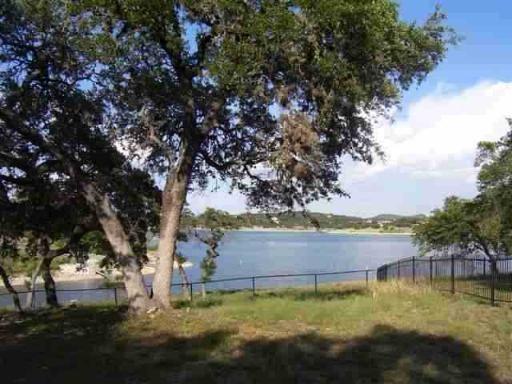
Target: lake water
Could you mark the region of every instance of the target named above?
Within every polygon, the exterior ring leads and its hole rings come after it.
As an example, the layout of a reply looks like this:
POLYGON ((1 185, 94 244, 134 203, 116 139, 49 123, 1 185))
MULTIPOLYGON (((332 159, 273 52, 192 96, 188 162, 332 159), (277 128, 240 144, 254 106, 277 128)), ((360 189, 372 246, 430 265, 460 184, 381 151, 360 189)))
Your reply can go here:
MULTIPOLYGON (((217 270, 213 279, 264 275, 332 272, 361 269, 375 269, 383 264, 400 258, 413 256, 418 253, 409 236, 399 235, 362 235, 334 234, 318 232, 275 232, 236 231, 227 233, 218 249, 220 255, 217 260, 217 270)), ((201 273, 199 264, 205 253, 205 245, 197 241, 179 244, 179 251, 192 262, 193 266, 186 269, 190 281, 199 281, 201 273)), ((114 300, 113 292, 109 290, 88 292, 59 292, 59 299, 64 302, 74 299, 81 301, 114 300)), ((305 285, 314 283, 313 277, 293 277, 295 278, 257 279, 257 287, 305 285)), ((207 289, 239 289, 251 287, 251 281, 233 281, 208 284, 207 289)), ((94 288, 101 284, 101 279, 92 281, 57 283, 59 289, 94 288)), ((326 276, 319 277, 319 283, 351 279, 365 279, 363 274, 326 276)), ((0 306, 11 305, 11 299, 7 296, 0 296, 0 306)), ((44 294, 38 294, 37 302, 44 302, 44 294)), ((179 276, 175 275, 174 282, 180 282, 179 276)), ((151 276, 146 276, 148 285, 151 281, 151 276)))
MULTIPOLYGON (((313 273, 339 271, 370 268, 374 269, 387 262, 404 257, 412 256, 417 253, 409 236, 399 235, 351 235, 314 232, 248 232, 238 231, 227 233, 219 249, 220 255, 217 260, 218 268, 214 278, 223 278, 239 276, 265 275, 299 273, 313 273)), ((180 245, 180 251, 190 259, 195 266, 187 270, 193 280, 199 280, 200 276, 199 263, 205 252, 204 246, 196 241, 180 245)))

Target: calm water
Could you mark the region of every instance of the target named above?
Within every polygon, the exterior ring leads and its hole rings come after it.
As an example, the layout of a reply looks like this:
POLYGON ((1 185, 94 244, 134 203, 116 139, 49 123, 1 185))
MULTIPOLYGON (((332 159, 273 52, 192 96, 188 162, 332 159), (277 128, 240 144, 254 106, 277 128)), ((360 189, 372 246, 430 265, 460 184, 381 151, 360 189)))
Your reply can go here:
MULTIPOLYGON (((383 264, 396 259, 415 255, 417 252, 411 241, 410 237, 401 235, 349 235, 307 232, 240 232, 227 233, 218 249, 220 254, 217 260, 218 267, 214 279, 260 275, 330 272, 369 268, 374 269, 383 264)), ((199 264, 205 253, 205 246, 197 241, 179 244, 179 250, 193 263, 192 267, 186 269, 190 279, 194 281, 200 280, 200 271, 199 264)), ((113 291, 106 290, 84 293, 70 292, 60 293, 62 303, 74 299, 82 301, 99 300, 113 300, 113 291)), ((312 277, 272 279, 257 279, 257 287, 312 284, 312 277)), ((207 289, 233 289, 248 288, 252 285, 250 281, 237 281, 209 284, 207 289)), ((57 283, 58 289, 96 288, 102 280, 85 282, 57 283)), ((320 277, 319 282, 364 278, 364 274, 358 275, 320 277)), ((0 306, 10 304, 10 297, 0 296, 0 306)), ((37 296, 37 302, 44 302, 43 294, 37 296)), ((174 282, 180 282, 179 277, 175 275, 174 282)), ((146 277, 148 284, 152 277, 146 277)))
MULTIPOLYGON (((416 251, 409 236, 384 235, 348 235, 308 232, 229 232, 225 237, 219 249, 218 267, 215 278, 239 276, 264 275, 292 273, 308 273, 338 271, 368 268, 372 269, 392 260, 403 257, 416 255, 416 251)), ((180 251, 194 263, 194 267, 187 269, 194 280, 200 277, 199 262, 204 255, 205 249, 199 242, 181 244, 180 251)))

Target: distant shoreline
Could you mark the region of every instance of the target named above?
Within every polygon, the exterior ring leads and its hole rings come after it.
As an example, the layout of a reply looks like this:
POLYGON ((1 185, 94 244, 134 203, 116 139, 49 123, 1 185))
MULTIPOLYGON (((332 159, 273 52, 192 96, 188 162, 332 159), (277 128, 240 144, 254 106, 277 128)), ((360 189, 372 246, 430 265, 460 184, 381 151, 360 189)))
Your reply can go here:
POLYGON ((373 231, 369 229, 344 229, 322 228, 318 230, 314 228, 286 228, 250 227, 241 227, 241 228, 230 230, 232 232, 299 232, 297 233, 303 232, 307 233, 314 232, 318 232, 332 234, 362 235, 378 235, 376 236, 385 235, 412 236, 412 232, 381 232, 378 230, 373 231))

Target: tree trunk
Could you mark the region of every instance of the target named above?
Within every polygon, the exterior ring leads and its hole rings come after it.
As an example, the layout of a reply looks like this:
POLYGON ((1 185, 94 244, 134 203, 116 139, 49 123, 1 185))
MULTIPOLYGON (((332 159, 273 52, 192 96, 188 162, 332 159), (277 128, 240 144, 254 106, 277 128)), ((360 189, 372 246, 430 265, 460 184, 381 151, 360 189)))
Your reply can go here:
POLYGON ((488 247, 484 247, 484 252, 488 258, 490 263, 491 271, 497 278, 498 275, 498 263, 499 255, 494 254, 489 251, 488 247))
POLYGON ((206 285, 205 283, 201 283, 201 292, 203 300, 205 297, 206 299, 206 285))
POLYGON ((49 306, 54 308, 59 307, 59 305, 56 290, 55 282, 51 274, 51 263, 53 260, 53 258, 45 258, 43 261, 41 270, 42 276, 44 283, 45 292, 46 296, 46 302, 49 306))
POLYGON ((491 259, 490 262, 491 266, 491 270, 497 278, 499 272, 498 267, 498 263, 496 259, 491 259))
POLYGON ((186 296, 188 295, 188 291, 189 283, 188 278, 186 272, 183 267, 182 264, 179 264, 179 271, 182 281, 182 291, 184 296, 186 296))
POLYGON ((30 290, 27 294, 26 304, 26 308, 33 309, 34 309, 35 305, 35 299, 37 279, 41 271, 44 260, 44 259, 41 258, 38 263, 36 267, 32 273, 30 285, 30 290))
POLYGON ((19 313, 23 313, 19 297, 16 290, 14 289, 10 283, 8 276, 6 272, 2 266, 0 266, 0 276, 7 291, 11 294, 15 308, 19 313))
POLYGON ((120 220, 110 203, 109 197, 105 194, 100 192, 91 184, 86 184, 82 186, 84 191, 84 195, 88 203, 94 210, 105 234, 113 250, 120 265, 128 300, 130 311, 137 314, 140 314, 148 310, 151 306, 151 301, 147 293, 139 263, 129 241, 129 237, 124 229, 120 220))
POLYGON ((158 257, 153 284, 154 299, 160 308, 170 308, 171 288, 175 252, 182 210, 186 200, 187 191, 195 156, 195 147, 191 146, 185 146, 183 150, 175 170, 168 175, 162 197, 162 205, 160 225, 159 245, 157 253, 158 257))

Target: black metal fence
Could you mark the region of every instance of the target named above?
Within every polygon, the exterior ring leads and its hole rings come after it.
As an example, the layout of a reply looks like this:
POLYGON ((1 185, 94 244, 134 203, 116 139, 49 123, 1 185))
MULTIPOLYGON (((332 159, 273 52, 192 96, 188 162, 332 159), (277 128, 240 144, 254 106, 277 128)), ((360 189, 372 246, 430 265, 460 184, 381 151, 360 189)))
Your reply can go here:
MULTIPOLYGON (((361 280, 368 284, 374 270, 364 269, 359 270, 313 273, 267 275, 260 275, 245 277, 237 277, 205 281, 198 281, 187 283, 173 283, 170 288, 181 288, 188 293, 188 299, 193 300, 196 293, 204 286, 207 291, 219 291, 226 290, 225 286, 218 288, 219 284, 235 282, 246 282, 235 287, 227 287, 229 291, 250 291, 255 296, 258 289, 310 285, 314 287, 315 294, 317 293, 319 284, 330 282, 356 280, 361 280), (299 277, 302 284, 290 284, 290 279, 295 279, 295 283, 299 277), (279 279, 279 284, 273 284, 267 280, 279 279), (336 276, 344 276, 337 280, 336 276)), ((127 298, 124 287, 100 287, 98 288, 76 289, 57 289, 57 295, 59 303, 63 304, 76 302, 81 304, 110 302, 116 305, 126 302, 127 298)), ((45 292, 42 288, 34 291, 34 307, 41 307, 45 305, 45 292)), ((0 293, 0 307, 13 307, 10 293, 0 293)), ((21 302, 25 303, 29 291, 17 291, 21 302)), ((147 286, 149 293, 152 286, 147 286)))
POLYGON ((377 269, 377 281, 386 281, 394 279, 407 280, 416 283, 430 284, 433 289, 455 293, 461 293, 476 296, 490 301, 493 305, 498 302, 512 302, 512 258, 505 258, 494 261, 487 259, 475 257, 462 257, 453 256, 444 258, 424 257, 415 257, 403 259, 382 266, 377 269))

